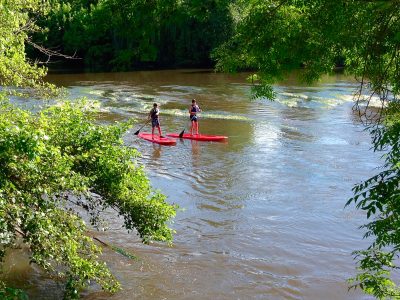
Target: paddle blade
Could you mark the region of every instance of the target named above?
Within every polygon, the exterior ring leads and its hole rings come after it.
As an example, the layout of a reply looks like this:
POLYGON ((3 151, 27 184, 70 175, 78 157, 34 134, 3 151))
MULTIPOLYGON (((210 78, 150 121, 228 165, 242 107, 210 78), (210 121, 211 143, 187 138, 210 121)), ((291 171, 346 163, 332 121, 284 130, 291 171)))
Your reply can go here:
POLYGON ((181 130, 183 131, 179 134, 179 138, 182 138, 185 130, 181 130))
POLYGON ((134 133, 134 135, 138 135, 140 131, 140 129, 138 130, 134 133))

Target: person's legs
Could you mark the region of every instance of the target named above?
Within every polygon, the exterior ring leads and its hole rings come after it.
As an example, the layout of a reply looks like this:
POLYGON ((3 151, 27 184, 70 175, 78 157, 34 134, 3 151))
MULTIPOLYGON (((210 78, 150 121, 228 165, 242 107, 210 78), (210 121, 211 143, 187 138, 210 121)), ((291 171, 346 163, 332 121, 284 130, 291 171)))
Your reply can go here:
POLYGON ((198 121, 195 122, 196 129, 196 133, 198 136, 199 132, 199 126, 198 121))
POLYGON ((192 136, 193 134, 193 130, 195 126, 195 123, 192 119, 191 124, 190 132, 192 136))
POLYGON ((160 124, 159 119, 156 119, 155 122, 155 127, 157 127, 159 134, 160 138, 162 136, 160 124))
POLYGON ((162 135, 161 129, 160 125, 157 126, 159 133, 160 138, 162 135))
POLYGON ((152 139, 154 139, 154 129, 156 125, 153 119, 152 122, 152 139))

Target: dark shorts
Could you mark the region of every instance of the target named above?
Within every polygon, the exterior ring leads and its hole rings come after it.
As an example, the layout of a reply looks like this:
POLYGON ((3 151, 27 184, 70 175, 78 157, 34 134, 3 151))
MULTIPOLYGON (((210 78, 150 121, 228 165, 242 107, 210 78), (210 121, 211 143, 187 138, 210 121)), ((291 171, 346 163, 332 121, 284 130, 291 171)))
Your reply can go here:
POLYGON ((159 119, 152 119, 151 124, 152 122, 152 126, 153 128, 156 127, 160 126, 159 119))
POLYGON ((198 117, 196 115, 192 115, 191 117, 190 115, 190 121, 195 122, 199 121, 198 120, 198 117))

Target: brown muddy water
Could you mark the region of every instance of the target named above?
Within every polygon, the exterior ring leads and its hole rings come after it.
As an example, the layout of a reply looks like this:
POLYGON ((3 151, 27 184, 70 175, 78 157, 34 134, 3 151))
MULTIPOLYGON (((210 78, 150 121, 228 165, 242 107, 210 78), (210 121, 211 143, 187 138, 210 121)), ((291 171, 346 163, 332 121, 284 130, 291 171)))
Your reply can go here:
MULTIPOLYGON (((276 86, 277 100, 273 102, 265 100, 249 100, 250 89, 245 80, 247 74, 231 75, 217 74, 204 70, 174 70, 149 72, 49 75, 48 80, 67 87, 73 99, 84 96, 101 102, 101 121, 110 122, 135 118, 141 123, 154 102, 160 103, 162 128, 164 132, 179 132, 188 126, 187 110, 192 98, 196 98, 203 111, 200 118, 200 131, 205 134, 228 135, 229 143, 213 143, 178 140, 176 147, 164 147, 139 139, 133 134, 142 123, 137 124, 126 136, 126 144, 139 149, 142 154, 140 161, 145 167, 154 187, 166 194, 169 202, 178 204, 181 208, 172 226, 177 231, 172 248, 158 243, 143 245, 136 236, 120 228, 121 223, 112 213, 107 216, 111 230, 97 234, 102 239, 136 254, 140 260, 131 261, 105 248, 104 258, 122 284, 123 290, 113 295, 92 289, 84 293, 83 298, 92 300, 111 299, 368 299, 359 291, 348 291, 347 279, 355 274, 355 266, 350 252, 367 246, 358 227, 366 221, 365 215, 352 207, 344 209, 344 204, 351 195, 352 186, 377 172, 380 157, 370 151, 370 138, 352 112, 352 96, 357 84, 342 76, 326 77, 314 86, 304 86, 291 79, 276 86)), ((27 289, 32 299, 59 299, 61 287, 19 258, 25 253, 20 249, 11 255, 7 268, 8 278, 27 289)), ((141 131, 150 131, 149 126, 141 131)))

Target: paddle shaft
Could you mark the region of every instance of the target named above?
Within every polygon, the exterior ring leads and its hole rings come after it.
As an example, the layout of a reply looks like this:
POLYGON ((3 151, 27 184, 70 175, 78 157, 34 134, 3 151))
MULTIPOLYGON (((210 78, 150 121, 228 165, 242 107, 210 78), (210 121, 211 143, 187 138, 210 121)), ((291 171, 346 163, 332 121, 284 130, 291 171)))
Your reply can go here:
POLYGON ((134 135, 138 135, 141 129, 143 129, 143 127, 149 123, 151 119, 147 120, 139 129, 140 130, 137 130, 134 134, 134 135))
MULTIPOLYGON (((179 137, 180 138, 182 138, 184 134, 184 133, 187 128, 186 127, 180 132, 179 137)), ((191 125, 191 123, 192 121, 189 121, 188 126, 189 124, 189 129, 191 125)))

